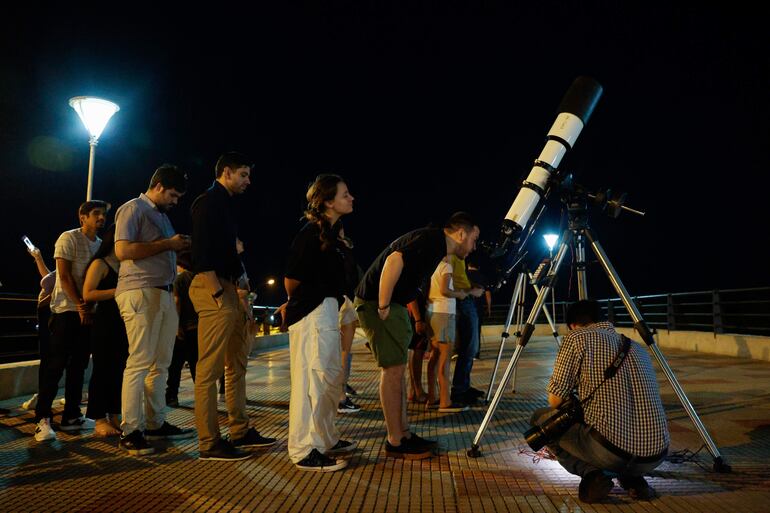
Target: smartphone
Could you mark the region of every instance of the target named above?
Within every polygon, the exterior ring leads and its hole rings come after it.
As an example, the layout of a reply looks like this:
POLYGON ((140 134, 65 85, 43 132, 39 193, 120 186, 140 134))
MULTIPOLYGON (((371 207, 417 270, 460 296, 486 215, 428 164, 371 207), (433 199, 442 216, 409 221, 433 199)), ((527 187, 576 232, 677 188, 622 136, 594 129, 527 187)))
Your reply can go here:
POLYGON ((27 247, 29 251, 34 251, 36 248, 29 238, 25 235, 21 237, 23 242, 24 242, 27 247))

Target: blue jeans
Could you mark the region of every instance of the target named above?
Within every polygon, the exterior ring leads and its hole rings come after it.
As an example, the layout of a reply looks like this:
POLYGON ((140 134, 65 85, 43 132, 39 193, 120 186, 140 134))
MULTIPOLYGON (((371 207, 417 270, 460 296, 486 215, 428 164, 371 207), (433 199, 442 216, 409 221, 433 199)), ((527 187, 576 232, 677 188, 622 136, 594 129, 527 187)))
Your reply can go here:
MULTIPOLYGON (((601 470, 608 474, 622 477, 629 476, 640 476, 654 470, 666 457, 662 456, 658 461, 641 463, 635 461, 635 457, 628 459, 623 458, 611 452, 590 435, 591 427, 583 423, 575 423, 557 440, 552 441, 546 446, 555 455, 559 463, 570 473, 583 477, 594 470, 601 470)), ((530 422, 533 426, 541 424, 553 414, 556 410, 547 407, 536 410, 533 414, 530 422)), ((638 434, 644 437, 644 432, 638 434)))
POLYGON ((470 388, 470 376, 473 365, 474 358, 479 348, 479 320, 473 297, 469 296, 465 300, 457 300, 457 341, 456 348, 458 356, 455 367, 452 383, 452 394, 463 394, 470 388))

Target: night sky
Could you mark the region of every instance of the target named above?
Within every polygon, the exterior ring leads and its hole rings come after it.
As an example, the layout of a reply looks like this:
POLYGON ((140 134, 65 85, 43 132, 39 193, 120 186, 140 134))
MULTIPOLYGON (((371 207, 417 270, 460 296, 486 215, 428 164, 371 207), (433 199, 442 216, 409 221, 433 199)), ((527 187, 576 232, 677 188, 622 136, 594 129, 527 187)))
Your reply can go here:
MULTIPOLYGON (((496 240, 503 219, 545 141, 561 98, 577 75, 594 76, 605 92, 564 167, 589 189, 628 192, 627 205, 648 212, 644 218, 625 214, 613 221, 594 209, 590 222, 632 295, 769 285, 766 215, 770 102, 770 49, 766 19, 757 12, 696 7, 560 6, 534 3, 530 8, 437 8, 379 9, 368 4, 343 10, 301 10, 272 13, 202 11, 150 17, 149 11, 112 17, 52 12, 3 17, 0 35, 0 161, 3 256, 0 277, 5 292, 36 292, 38 277, 19 237, 27 233, 53 267, 53 245, 60 232, 77 226, 76 208, 85 198, 88 154, 87 133, 66 100, 77 95, 97 95, 114 101, 122 107, 103 132, 96 154, 94 197, 119 205, 144 191, 155 167, 167 161, 187 169, 191 188, 170 218, 179 232, 190 232, 190 203, 213 179, 213 164, 222 151, 239 150, 255 161, 250 190, 238 200, 246 264, 254 284, 282 273, 287 248, 300 225, 306 186, 320 171, 342 174, 356 199, 354 213, 344 219, 347 232, 355 242, 357 257, 364 267, 396 236, 431 222, 440 223, 455 210, 470 210, 480 221, 483 238, 496 240)), ((555 194, 538 228, 535 252, 545 251, 540 234, 559 229, 562 208, 555 194)), ((596 296, 606 293, 606 278, 592 265, 589 288, 596 296)), ((568 268, 560 282, 569 283, 568 268)))

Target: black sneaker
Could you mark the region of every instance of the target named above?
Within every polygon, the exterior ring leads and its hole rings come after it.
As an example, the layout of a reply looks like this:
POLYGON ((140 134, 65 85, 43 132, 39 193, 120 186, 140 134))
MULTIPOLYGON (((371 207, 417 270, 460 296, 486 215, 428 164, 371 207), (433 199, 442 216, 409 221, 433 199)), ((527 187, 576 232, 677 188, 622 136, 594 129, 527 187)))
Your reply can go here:
POLYGON ((655 489, 649 486, 649 485, 643 476, 620 476, 618 479, 619 483, 624 489, 628 491, 630 497, 639 500, 650 500, 656 497, 655 489))
POLYGON ((600 470, 596 470, 589 473, 582 478, 579 487, 579 498, 582 502, 589 503, 597 502, 607 497, 613 486, 612 480, 600 470))
POLYGON ((482 397, 487 393, 483 391, 474 387, 470 387, 466 392, 467 395, 469 395, 477 397, 482 397))
POLYGON ((251 453, 246 452, 234 447, 229 441, 219 438, 212 448, 206 451, 199 451, 199 460, 232 461, 237 461, 247 459, 251 457, 251 453))
POLYGON ((277 441, 275 438, 262 437, 257 430, 253 428, 249 428, 245 436, 238 439, 229 439, 232 446, 237 448, 242 447, 242 448, 255 447, 266 447, 274 445, 277 441))
POLYGON ((145 430, 144 436, 148 440, 157 440, 161 439, 174 440, 187 439, 193 437, 195 433, 194 429, 188 428, 181 428, 165 422, 160 428, 151 430, 149 429, 145 430))
POLYGON ((179 401, 177 396, 166 397, 166 404, 168 407, 175 408, 179 407, 179 401))
POLYGON ((121 435, 118 444, 119 448, 125 451, 130 455, 146 455, 155 453, 155 448, 147 442, 141 431, 136 430, 128 435, 121 435))
POLYGON ((427 448, 432 448, 438 446, 438 442, 434 440, 425 439, 419 436, 414 433, 411 433, 411 437, 408 439, 408 443, 417 446, 421 446, 427 448))
POLYGON ((349 397, 354 396, 358 395, 357 394, 356 390, 352 388, 349 384, 346 384, 345 387, 345 394, 349 397))
POLYGON ((423 445, 419 445, 414 441, 411 442, 405 437, 401 439, 401 444, 397 446, 393 446, 387 440, 385 446, 385 452, 387 457, 399 458, 407 460, 419 460, 429 458, 433 455, 430 449, 423 445))
POLYGON ((353 402, 350 398, 346 397, 345 401, 339 402, 337 410, 338 413, 354 413, 360 411, 361 408, 353 402))
POLYGON ((62 419, 59 429, 62 431, 76 431, 93 429, 95 426, 95 421, 84 416, 80 416, 80 417, 72 419, 62 419))
POLYGON ((340 439, 336 444, 325 453, 328 456, 332 454, 339 454, 351 452, 357 447, 358 443, 357 441, 348 441, 340 439))
POLYGON ((314 448, 305 458, 295 464, 298 469, 307 471, 328 472, 339 470, 346 467, 348 463, 347 460, 330 458, 322 454, 314 448))

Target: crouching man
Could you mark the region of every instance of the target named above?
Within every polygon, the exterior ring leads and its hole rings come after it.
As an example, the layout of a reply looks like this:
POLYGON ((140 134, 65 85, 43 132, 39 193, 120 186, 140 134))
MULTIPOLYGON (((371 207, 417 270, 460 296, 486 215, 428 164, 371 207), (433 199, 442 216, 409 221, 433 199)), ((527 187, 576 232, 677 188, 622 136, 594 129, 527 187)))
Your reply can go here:
POLYGON ((580 300, 568 309, 566 319, 570 332, 564 339, 555 362, 553 374, 547 387, 549 407, 537 410, 532 417, 532 426, 547 426, 546 422, 563 402, 574 396, 582 403, 583 416, 563 433, 548 440, 548 447, 567 471, 582 477, 578 497, 585 502, 596 502, 606 498, 613 486, 612 477, 617 477, 619 483, 633 498, 648 500, 656 495, 643 476, 657 467, 666 458, 669 442, 669 433, 652 362, 645 348, 617 333, 610 322, 599 322, 599 305, 596 301, 580 300), (605 379, 605 371, 614 364, 617 369, 614 375, 605 379))

